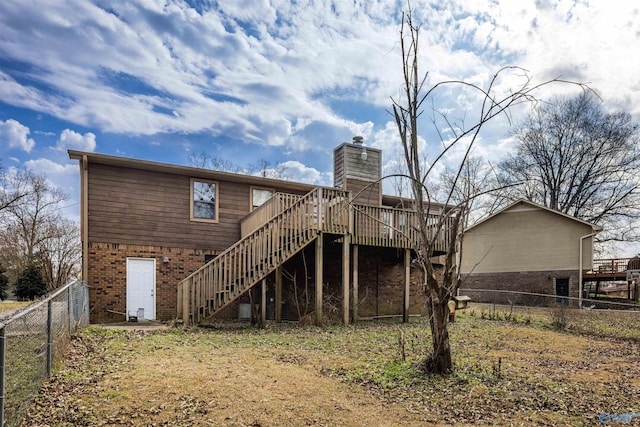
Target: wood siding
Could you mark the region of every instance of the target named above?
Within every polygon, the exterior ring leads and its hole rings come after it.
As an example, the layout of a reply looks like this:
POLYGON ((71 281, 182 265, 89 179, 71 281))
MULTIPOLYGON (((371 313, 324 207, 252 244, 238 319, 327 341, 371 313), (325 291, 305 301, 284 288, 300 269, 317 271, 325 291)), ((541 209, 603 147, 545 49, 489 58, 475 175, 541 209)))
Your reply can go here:
POLYGON ((349 191, 352 195, 353 199, 353 203, 357 204, 375 206, 381 206, 382 194, 382 187, 380 182, 375 183, 354 179, 346 179, 345 187, 345 191, 349 191))
POLYGON ((336 149, 334 152, 334 187, 344 189, 344 150, 340 149, 336 149))
POLYGON ((219 210, 219 223, 206 223, 190 221, 190 176, 98 164, 89 164, 88 202, 89 242, 101 242, 178 247, 217 250, 223 250, 235 243, 240 237, 240 221, 249 211, 250 185, 218 180, 219 210))
POLYGON ((346 179, 353 179, 371 183, 379 180, 382 172, 382 154, 381 150, 369 147, 364 147, 360 145, 349 144, 345 143, 338 147, 334 151, 334 186, 339 188, 346 189, 346 179), (367 155, 366 160, 361 159, 362 148, 366 149, 367 155))
MULTIPOLYGON (((471 273, 514 272, 560 270, 577 270, 579 266, 579 253, 580 237, 590 234, 593 230, 591 226, 556 213, 524 203, 520 203, 469 230, 464 235, 462 257, 462 273, 471 273)), ((592 262, 592 238, 586 238, 583 243, 583 269, 590 269, 592 262)))

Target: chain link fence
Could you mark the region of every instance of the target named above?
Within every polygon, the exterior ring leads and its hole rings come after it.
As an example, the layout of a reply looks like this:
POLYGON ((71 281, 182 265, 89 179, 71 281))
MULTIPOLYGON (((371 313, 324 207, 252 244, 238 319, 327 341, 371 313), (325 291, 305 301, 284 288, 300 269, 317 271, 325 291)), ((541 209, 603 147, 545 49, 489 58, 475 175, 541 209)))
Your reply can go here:
POLYGON ((622 298, 579 298, 527 292, 487 289, 468 289, 460 288, 459 295, 469 296, 471 302, 465 312, 470 315, 490 320, 505 321, 522 324, 534 324, 587 335, 629 340, 640 342, 640 302, 622 298))
POLYGON ((41 385, 51 374, 52 363, 63 355, 72 335, 80 328, 89 325, 89 306, 88 285, 77 279, 50 294, 40 302, 31 305, 0 324, 0 426, 17 426, 22 422, 27 409, 38 392, 41 385))

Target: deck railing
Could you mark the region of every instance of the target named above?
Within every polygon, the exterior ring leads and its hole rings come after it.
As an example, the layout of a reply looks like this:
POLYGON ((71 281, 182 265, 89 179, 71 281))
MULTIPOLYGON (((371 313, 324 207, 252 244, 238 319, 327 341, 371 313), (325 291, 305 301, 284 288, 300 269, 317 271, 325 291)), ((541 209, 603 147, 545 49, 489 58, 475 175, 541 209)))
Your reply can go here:
POLYGON ((290 205, 265 223, 186 278, 178 286, 178 314, 186 324, 198 322, 238 297, 265 277, 315 238, 319 232, 346 234, 349 227, 348 216, 344 213, 348 212, 348 195, 342 191, 328 188, 316 188, 290 205))
POLYGON ((302 198, 303 196, 294 194, 284 193, 276 193, 262 205, 255 209, 241 220, 241 238, 243 238, 262 226, 271 219, 302 198))
POLYGON ((437 237, 432 247, 434 254, 446 252, 450 230, 450 219, 445 219, 444 224, 438 215, 430 215, 421 221, 416 212, 408 210, 350 204, 349 194, 337 189, 319 187, 303 196, 279 193, 244 218, 241 225, 243 238, 235 244, 189 276, 178 285, 178 315, 186 324, 198 322, 234 300, 265 277, 313 240, 320 232, 336 235, 351 235, 353 244, 385 247, 406 248, 416 248, 420 240, 419 227, 425 225, 432 234, 429 238, 437 237))
POLYGON ((627 266, 631 258, 620 258, 616 259, 597 259, 593 260, 593 264, 592 273, 621 273, 627 271, 627 266))
MULTIPOLYGON (((421 238, 419 230, 420 225, 416 211, 396 209, 388 207, 382 207, 353 205, 354 215, 353 243, 363 245, 403 248, 416 248, 421 238)), ((429 214, 425 221, 430 233, 429 238, 433 239, 437 235, 433 247, 434 252, 446 252, 446 248, 449 241, 450 219, 445 219, 443 224, 439 229, 438 224, 440 217, 435 214, 429 214)))

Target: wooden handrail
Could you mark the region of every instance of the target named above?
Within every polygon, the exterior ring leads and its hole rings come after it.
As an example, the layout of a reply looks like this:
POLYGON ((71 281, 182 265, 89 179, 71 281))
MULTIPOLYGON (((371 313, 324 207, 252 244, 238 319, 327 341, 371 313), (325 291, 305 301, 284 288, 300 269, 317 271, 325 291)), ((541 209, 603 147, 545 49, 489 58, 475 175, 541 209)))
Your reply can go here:
MULTIPOLYGON (((353 244, 416 249, 420 238, 418 230, 421 224, 416 211, 350 204, 349 193, 333 188, 318 187, 303 196, 278 193, 268 201, 243 219, 243 237, 215 258, 194 272, 178 284, 178 315, 186 324, 197 323, 236 299, 289 259, 317 237, 320 232, 341 235, 351 234, 353 244)), ((450 229, 450 218, 441 219, 438 215, 430 215, 424 219, 429 230, 439 235, 432 247, 433 252, 446 252, 450 229)))
POLYGON ((260 227, 240 240, 178 284, 178 310, 185 324, 196 323, 234 300, 261 280, 314 239, 321 232, 344 234, 348 232, 348 195, 340 190, 319 187, 306 194, 276 215, 260 227))
MULTIPOLYGON (((396 208, 354 205, 354 222, 353 243, 363 245, 416 249, 421 237, 419 233, 419 222, 417 213, 413 210, 395 209, 396 208)), ((446 252, 449 237, 451 218, 445 218, 443 226, 438 230, 438 223, 440 216, 435 214, 430 214, 425 220, 432 235, 428 236, 432 239, 438 233, 438 239, 434 240, 433 252, 446 252)))
POLYGON ((243 238, 257 229, 281 212, 299 200, 304 196, 299 195, 279 192, 274 194, 271 198, 248 214, 241 220, 241 238, 243 238))
POLYGON ((627 271, 627 266, 631 258, 619 258, 617 259, 594 259, 593 264, 592 271, 595 273, 619 273, 627 271))

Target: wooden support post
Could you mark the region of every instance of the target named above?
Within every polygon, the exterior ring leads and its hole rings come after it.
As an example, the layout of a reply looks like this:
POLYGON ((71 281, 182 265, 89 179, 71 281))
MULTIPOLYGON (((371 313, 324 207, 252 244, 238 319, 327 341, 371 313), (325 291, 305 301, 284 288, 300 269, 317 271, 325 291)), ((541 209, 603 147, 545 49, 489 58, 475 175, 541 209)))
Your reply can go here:
POLYGON ((319 232, 316 239, 315 270, 315 321, 316 325, 321 325, 323 317, 323 234, 319 232))
POLYGON ((190 279, 183 282, 182 293, 182 301, 183 307, 182 305, 183 326, 190 326, 190 297, 191 279, 190 279))
POLYGON ((262 279, 261 286, 261 303, 260 324, 263 328, 266 324, 266 317, 267 295, 267 284, 266 279, 262 279))
POLYGON ((278 266, 275 271, 275 322, 281 322, 282 318, 282 266, 278 266))
POLYGON ((405 276, 403 306, 403 322, 408 322, 409 320, 410 290, 410 271, 411 253, 411 249, 405 249, 404 265, 405 269, 405 276))
POLYGON ((257 322, 257 286, 253 286, 249 291, 250 305, 250 325, 255 326, 257 322))
POLYGON ((342 260, 342 277, 343 293, 342 291, 343 302, 342 306, 343 310, 343 323, 348 326, 350 318, 349 314, 350 304, 349 283, 350 281, 350 235, 344 235, 343 239, 342 260))
POLYGON ((358 284, 358 260, 359 246, 354 244, 352 251, 353 255, 353 261, 352 272, 353 270, 352 289, 353 294, 352 303, 352 312, 353 320, 355 323, 358 319, 358 299, 359 295, 358 284))

